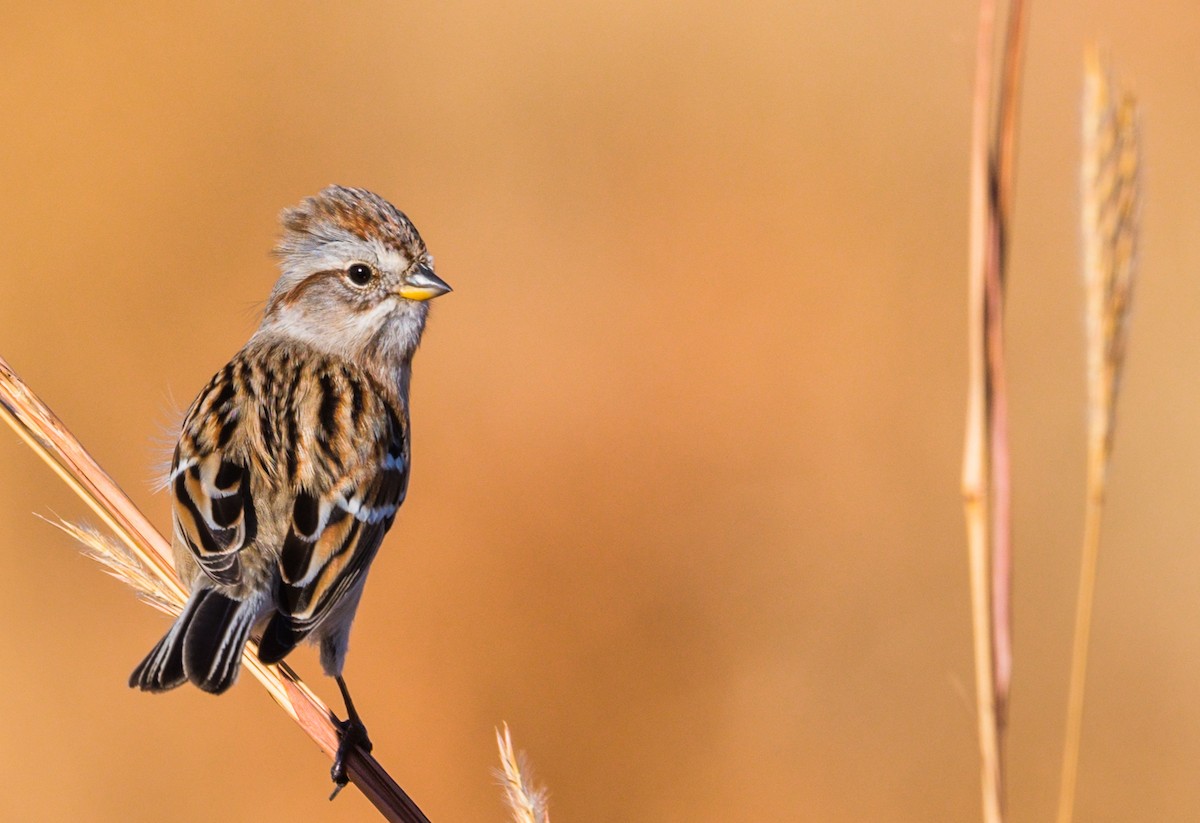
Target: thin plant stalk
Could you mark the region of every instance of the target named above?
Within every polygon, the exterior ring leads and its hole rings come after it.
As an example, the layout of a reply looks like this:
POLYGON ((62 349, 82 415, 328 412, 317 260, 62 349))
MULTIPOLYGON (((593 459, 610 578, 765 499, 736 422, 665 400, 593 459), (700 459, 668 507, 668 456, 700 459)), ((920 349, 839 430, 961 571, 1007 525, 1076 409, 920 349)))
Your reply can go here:
POLYGON ((973 102, 973 132, 971 158, 971 185, 969 335, 970 364, 966 442, 964 450, 963 489, 969 553, 978 734, 981 760, 981 789, 985 823, 1000 822, 1001 775, 993 671, 990 521, 991 501, 988 464, 987 369, 985 342, 986 322, 986 276, 990 254, 987 196, 990 167, 986 133, 990 117, 991 63, 990 55, 995 9, 991 0, 981 2, 977 55, 976 84, 973 102))
MULTIPOLYGON (((155 589, 146 593, 179 610, 188 596, 169 559, 170 545, 46 405, 23 382, 4 359, 0 357, 0 416, 89 507, 116 535, 155 589)), ((242 658, 247 670, 265 687, 272 698, 330 758, 338 748, 337 718, 286 664, 266 666, 257 659, 257 645, 250 643, 242 658)), ((425 815, 370 754, 355 748, 348 759, 348 773, 352 780, 386 819, 398 823, 429 823, 425 815)), ((104 551, 104 541, 86 541, 93 551, 104 551)))
POLYGON ((1011 481, 1006 373, 1003 318, 1008 232, 1013 206, 1013 194, 1016 158, 1016 119, 1018 111, 1024 36, 1027 27, 1028 5, 1020 0, 1014 0, 1010 8, 1002 64, 996 128, 995 171, 998 275, 995 279, 997 293, 988 299, 995 308, 995 318, 988 330, 995 338, 988 351, 995 383, 992 439, 993 519, 992 606, 994 618, 994 675, 996 682, 997 711, 1002 734, 1007 722, 1007 709, 1012 678, 1013 654, 1011 605, 1012 598, 1011 481))
POLYGON ((981 759, 981 800, 985 823, 1003 823, 1005 807, 1003 747, 1006 710, 1012 670, 1011 615, 1011 494, 1007 392, 1004 337, 1005 266, 1015 162, 1015 131, 1020 69, 1026 23, 1026 3, 1016 0, 1009 6, 997 101, 993 73, 997 10, 994 0, 981 0, 975 86, 973 98, 970 189, 969 328, 968 407, 962 480, 969 554, 978 733, 981 759))
POLYGON ((1116 404, 1125 353, 1136 258, 1140 204, 1140 152, 1136 102, 1130 94, 1115 95, 1110 73, 1092 49, 1085 64, 1085 79, 1081 183, 1083 208, 1081 218, 1087 315, 1088 430, 1087 442, 1087 486, 1084 533, 1071 660, 1071 669, 1057 823, 1071 823, 1075 803, 1088 655, 1098 567, 1102 516, 1107 490, 1107 476, 1114 441, 1116 404))

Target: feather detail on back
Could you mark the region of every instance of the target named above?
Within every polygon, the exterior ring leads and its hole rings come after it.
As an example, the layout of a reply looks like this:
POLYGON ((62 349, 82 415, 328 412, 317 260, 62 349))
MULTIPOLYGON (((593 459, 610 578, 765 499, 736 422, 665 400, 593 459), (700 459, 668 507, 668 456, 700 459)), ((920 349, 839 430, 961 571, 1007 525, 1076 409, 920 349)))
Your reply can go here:
MULTIPOLYGON (((177 539, 210 582, 240 597, 268 591, 275 611, 259 652, 265 662, 277 662, 316 629, 361 582, 406 493, 409 473, 409 445, 406 408, 397 392, 385 390, 366 370, 290 342, 256 338, 214 377, 193 404, 185 421, 170 475, 177 539), (264 533, 259 523, 280 524, 264 533)), ((194 619, 225 620, 241 634, 244 627, 215 605, 205 607, 194 619)))
POLYGON ((390 523, 403 497, 407 475, 407 417, 399 397, 385 390, 363 369, 295 345, 256 340, 219 372, 193 404, 184 424, 170 475, 178 536, 202 569, 216 584, 237 585, 242 579, 239 555, 258 538, 258 524, 265 518, 285 515, 289 530, 276 537, 281 543, 261 547, 279 558, 284 581, 293 585, 307 585, 348 539, 353 522, 390 523))
POLYGON ((388 412, 386 429, 377 433, 374 453, 367 459, 343 466, 340 476, 329 476, 328 482, 297 494, 294 502, 291 523, 280 554, 280 577, 276 600, 277 611, 266 629, 260 649, 260 659, 275 663, 338 610, 339 605, 355 601, 362 580, 406 494, 409 462, 407 428, 399 415, 388 412))

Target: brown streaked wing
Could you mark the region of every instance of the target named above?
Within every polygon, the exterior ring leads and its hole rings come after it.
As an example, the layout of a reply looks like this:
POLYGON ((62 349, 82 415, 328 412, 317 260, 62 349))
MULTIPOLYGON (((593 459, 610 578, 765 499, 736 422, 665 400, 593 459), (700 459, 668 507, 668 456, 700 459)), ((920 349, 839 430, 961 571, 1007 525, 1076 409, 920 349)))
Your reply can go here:
POLYGON ((240 423, 239 404, 252 396, 243 368, 237 368, 232 360, 198 396, 186 419, 174 457, 170 475, 176 531, 206 574, 217 583, 234 584, 240 579, 241 568, 239 552, 254 541, 257 531, 257 519, 251 492, 250 476, 246 466, 225 452, 240 423))

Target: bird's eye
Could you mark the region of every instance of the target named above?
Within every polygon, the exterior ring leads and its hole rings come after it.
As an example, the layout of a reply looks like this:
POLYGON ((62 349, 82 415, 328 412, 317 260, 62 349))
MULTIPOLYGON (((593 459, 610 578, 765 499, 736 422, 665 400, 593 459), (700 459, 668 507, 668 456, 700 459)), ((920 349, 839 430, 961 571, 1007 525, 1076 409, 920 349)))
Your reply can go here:
POLYGON ((357 263, 350 266, 346 272, 347 276, 351 283, 357 286, 367 286, 371 281, 373 276, 373 272, 370 266, 361 263, 357 263))

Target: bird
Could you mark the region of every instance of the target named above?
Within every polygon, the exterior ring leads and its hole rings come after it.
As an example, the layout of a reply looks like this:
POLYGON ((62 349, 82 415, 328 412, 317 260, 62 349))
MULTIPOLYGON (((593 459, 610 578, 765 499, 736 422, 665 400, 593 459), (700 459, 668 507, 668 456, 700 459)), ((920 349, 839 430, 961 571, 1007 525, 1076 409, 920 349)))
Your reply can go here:
POLYGON ((343 677, 351 626, 371 563, 407 494, 410 470, 409 394, 412 363, 429 315, 429 301, 452 290, 434 271, 434 261, 410 218, 382 197, 364 189, 332 185, 281 213, 282 232, 275 251, 281 272, 267 300, 259 326, 239 352, 203 387, 185 414, 166 480, 172 503, 172 548, 175 567, 191 593, 173 625, 130 675, 130 687, 160 693, 190 682, 207 693, 222 694, 236 682, 243 650, 252 635, 259 636, 257 657, 267 665, 280 662, 303 641, 317 645, 323 671, 338 682, 348 718, 338 722, 339 744, 331 772, 335 796, 348 781, 347 754, 355 745, 369 752, 372 744, 343 677))

